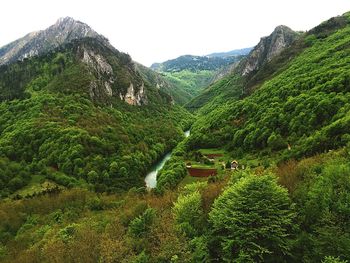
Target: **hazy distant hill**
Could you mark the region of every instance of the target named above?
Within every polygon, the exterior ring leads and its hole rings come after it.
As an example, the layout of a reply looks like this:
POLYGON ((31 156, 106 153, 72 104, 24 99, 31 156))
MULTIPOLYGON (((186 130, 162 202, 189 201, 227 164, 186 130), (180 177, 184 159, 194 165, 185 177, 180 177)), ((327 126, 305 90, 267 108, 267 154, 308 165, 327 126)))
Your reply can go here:
POLYGON ((249 48, 237 49, 231 51, 225 52, 221 52, 213 53, 206 55, 209 57, 221 57, 238 56, 246 55, 254 48, 252 47, 249 48))
POLYGON ((170 83, 174 84, 178 88, 190 95, 184 100, 187 102, 194 96, 198 95, 199 92, 206 87, 220 76, 220 77, 228 73, 233 65, 239 61, 252 49, 247 48, 246 49, 234 50, 229 52, 215 53, 205 56, 195 56, 189 55, 181 56, 175 59, 169 60, 162 63, 154 63, 151 68, 162 74, 170 83))
POLYGON ((221 53, 221 55, 217 56, 210 55, 206 56, 197 56, 187 55, 181 56, 175 59, 169 60, 162 63, 155 63, 151 65, 151 68, 157 71, 162 72, 177 72, 185 70, 192 71, 194 72, 204 70, 214 71, 233 63, 239 60, 243 56, 249 53, 249 49, 245 49, 246 53, 243 52, 243 51, 235 53, 232 51, 235 54, 226 56, 221 53))

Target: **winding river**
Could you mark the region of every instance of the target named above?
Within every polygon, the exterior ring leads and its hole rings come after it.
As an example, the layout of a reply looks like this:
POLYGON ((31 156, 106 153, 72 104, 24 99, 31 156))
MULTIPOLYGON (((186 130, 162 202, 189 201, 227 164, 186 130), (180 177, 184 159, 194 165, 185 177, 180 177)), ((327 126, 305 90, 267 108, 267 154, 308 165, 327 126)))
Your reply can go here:
MULTIPOLYGON (((169 160, 172 154, 172 151, 170 151, 170 152, 163 156, 161 160, 160 160, 154 165, 153 166, 146 176, 145 179, 146 187, 149 188, 155 188, 157 183, 157 175, 159 171, 160 170, 162 169, 167 160, 169 160)), ((188 130, 184 132, 185 137, 187 138, 190 134, 190 130, 188 130)))

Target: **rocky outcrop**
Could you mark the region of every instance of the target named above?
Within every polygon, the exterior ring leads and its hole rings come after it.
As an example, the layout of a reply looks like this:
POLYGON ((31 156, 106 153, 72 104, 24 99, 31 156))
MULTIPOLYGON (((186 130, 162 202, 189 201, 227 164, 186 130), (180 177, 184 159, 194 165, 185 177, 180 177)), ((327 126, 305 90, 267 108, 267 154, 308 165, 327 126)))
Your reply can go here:
MULTIPOLYGON (((89 87, 89 92, 91 99, 102 98, 106 98, 114 96, 118 97, 122 100, 131 105, 142 105, 147 104, 147 96, 146 98, 144 83, 139 86, 131 80, 128 87, 116 87, 115 83, 117 82, 117 75, 114 71, 112 66, 103 55, 99 54, 99 52, 91 49, 85 46, 82 46, 80 51, 81 55, 81 60, 87 67, 90 74, 94 76, 91 81, 89 87)), ((138 74, 135 71, 134 74, 138 74)))
POLYGON ((87 25, 74 19, 69 17, 60 18, 55 24, 44 30, 35 32, 28 34, 22 38, 11 43, 1 48, 0 49, 0 65, 10 63, 37 55, 43 54, 75 39, 80 39, 86 37, 92 37, 97 38, 102 41, 107 45, 110 45, 107 39, 93 30, 87 25))
POLYGON ((90 96, 93 100, 96 97, 100 97, 104 96, 111 97, 113 96, 113 92, 112 88, 111 88, 116 79, 115 78, 112 67, 105 59, 104 57, 90 49, 83 47, 83 52, 82 62, 86 64, 91 74, 92 74, 96 77, 90 82, 89 91, 90 96), (105 88, 101 90, 100 87, 105 88))
POLYGON ((147 104, 147 101, 145 96, 145 92, 144 83, 142 83, 142 85, 135 90, 134 87, 133 83, 130 83, 130 85, 125 94, 120 94, 120 98, 130 105, 140 105, 147 104))
POLYGON ((248 74, 259 69, 263 64, 272 60, 276 56, 280 54, 285 48, 289 47, 298 36, 300 34, 283 25, 282 25, 275 28, 271 35, 261 38, 260 42, 254 48, 249 54, 247 58, 241 62, 240 69, 243 76, 248 74))

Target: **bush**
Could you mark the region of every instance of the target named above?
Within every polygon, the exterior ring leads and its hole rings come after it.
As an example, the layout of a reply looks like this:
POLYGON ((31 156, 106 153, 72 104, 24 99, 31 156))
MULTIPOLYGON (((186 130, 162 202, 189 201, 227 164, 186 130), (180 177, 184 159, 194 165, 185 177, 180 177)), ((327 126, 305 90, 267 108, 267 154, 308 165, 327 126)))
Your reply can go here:
POLYGON ((347 263, 348 261, 346 260, 342 260, 338 257, 327 256, 322 262, 323 263, 347 263))
POLYGON ((156 214, 154 209, 152 208, 147 208, 144 213, 131 221, 129 226, 128 228, 128 232, 132 235, 136 237, 140 237, 147 233, 151 227, 152 224, 156 214))
POLYGON ((89 199, 87 202, 87 207, 91 210, 103 210, 103 205, 101 199, 97 197, 96 197, 89 199))

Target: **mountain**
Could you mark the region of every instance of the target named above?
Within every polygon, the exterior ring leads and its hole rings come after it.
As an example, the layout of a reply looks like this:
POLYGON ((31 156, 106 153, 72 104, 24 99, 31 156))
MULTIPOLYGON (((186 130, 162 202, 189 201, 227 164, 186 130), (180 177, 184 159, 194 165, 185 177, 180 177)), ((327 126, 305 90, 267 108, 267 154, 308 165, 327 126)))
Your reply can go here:
POLYGON ((213 79, 215 82, 205 89, 196 97, 191 100, 185 107, 193 111, 194 111, 202 107, 209 102, 214 99, 218 100, 219 96, 221 101, 222 102, 233 97, 241 96, 244 92, 241 86, 241 83, 249 80, 262 66, 270 61, 293 43, 301 33, 296 32, 285 26, 278 26, 269 36, 261 38, 258 44, 251 50, 247 56, 237 63, 232 64, 228 67, 224 68, 215 75, 213 79))
MULTIPOLYGON (((190 114, 173 103, 172 97, 155 85, 162 79, 152 82, 143 77, 129 55, 118 51, 109 44, 104 37, 97 35, 95 37, 73 38, 68 42, 69 37, 64 37, 64 43, 48 51, 37 49, 37 55, 0 66, 0 166, 1 196, 6 197, 32 183, 33 176, 67 187, 86 185, 97 191, 117 192, 131 188, 144 186, 144 175, 156 160, 175 145, 183 136, 182 130, 188 126, 191 120, 190 114)), ((59 24, 56 34, 62 29, 62 35, 73 36, 83 24, 64 18, 57 24, 49 28, 51 33, 59 24)))
POLYGON ((185 70, 196 72, 197 71, 206 70, 210 71, 219 69, 235 62, 239 59, 241 55, 225 56, 199 56, 185 55, 179 57, 175 59, 169 60, 162 63, 155 63, 151 65, 151 69, 161 72, 177 72, 185 70))
POLYGON ((232 66, 234 64, 241 60, 249 49, 244 49, 240 50, 236 50, 226 53, 222 53, 217 55, 199 56, 195 56, 189 55, 181 56, 175 59, 166 61, 162 63, 155 63, 150 67, 154 70, 162 74, 167 81, 177 87, 177 90, 181 90, 188 96, 184 97, 183 102, 186 103, 195 96, 203 89, 218 78, 227 73, 232 66))
POLYGON ((254 48, 249 54, 248 56, 242 64, 242 75, 246 75, 252 72, 257 70, 265 63, 269 62, 276 56, 282 52, 285 48, 290 46, 295 40, 298 36, 300 34, 292 30, 288 27, 282 25, 275 28, 275 29, 269 36, 261 38, 260 42, 254 48))
MULTIPOLYGON (((98 40, 103 45, 112 50, 114 49, 105 37, 99 34, 86 24, 69 17, 65 17, 57 20, 57 22, 53 25, 44 30, 30 33, 23 37, 1 48, 0 49, 0 65, 7 64, 26 59, 37 55, 41 55, 53 50, 78 39, 89 38, 98 40)), ((165 92, 173 96, 174 101, 183 105, 183 97, 188 97, 188 95, 180 90, 175 86, 165 82, 167 81, 160 76, 156 78, 157 82, 151 84, 165 90, 165 92)), ((105 68, 100 68, 105 66, 110 67, 104 61, 98 62, 99 58, 90 52, 83 54, 86 63, 90 63, 90 66, 93 67, 102 74, 106 73, 109 74, 109 69, 105 68)), ((136 99, 137 94, 132 95, 132 90, 139 88, 138 87, 129 87, 129 94, 119 94, 122 98, 131 98, 127 100, 131 103, 138 104, 142 103, 140 98, 136 99)), ((130 70, 134 67, 137 70, 141 68, 143 72, 148 71, 147 75, 154 74, 152 71, 145 67, 138 67, 131 65, 130 70)), ((112 76, 109 81, 105 82, 107 91, 112 82, 114 81, 112 76)))
POLYGON ((238 56, 243 56, 249 54, 249 52, 254 48, 250 47, 249 48, 237 49, 226 52, 219 52, 213 53, 206 55, 209 57, 223 57, 238 56))
POLYGON ((30 33, 23 37, 1 48, 0 49, 0 65, 13 62, 37 55, 40 55, 71 41, 75 39, 80 39, 86 37, 90 37, 97 38, 108 46, 108 40, 104 37, 96 32, 87 25, 70 17, 63 18, 60 18, 55 24, 44 30, 30 33))
MULTIPOLYGON (((347 103, 349 94, 349 40, 350 20, 349 13, 332 19, 288 42, 290 46, 286 48, 284 41, 287 37, 280 34, 287 31, 279 26, 269 38, 263 38, 250 55, 237 66, 237 71, 213 85, 210 89, 219 88, 225 95, 212 93, 215 98, 210 98, 211 102, 198 111, 200 117, 193 127, 193 133, 191 145, 196 146, 212 147, 225 145, 238 153, 247 152, 262 151, 268 149, 272 151, 282 151, 283 158, 298 158, 342 147, 348 142, 349 120, 349 111, 347 103), (227 89, 232 92, 229 98, 228 94, 227 89), (271 43, 265 47, 263 43, 271 43), (259 63, 264 60, 268 62, 259 63)), ((289 32, 290 36, 298 36, 289 32)))

